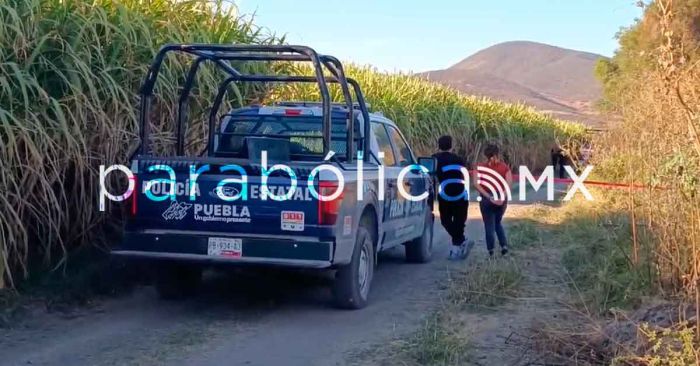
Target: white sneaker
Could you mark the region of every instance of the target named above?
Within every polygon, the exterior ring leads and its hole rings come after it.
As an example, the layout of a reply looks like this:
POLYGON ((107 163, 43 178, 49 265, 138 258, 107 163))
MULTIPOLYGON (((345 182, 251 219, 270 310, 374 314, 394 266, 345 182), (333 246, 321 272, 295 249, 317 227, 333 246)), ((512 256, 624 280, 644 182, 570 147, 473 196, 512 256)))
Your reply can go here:
POLYGON ((457 260, 461 259, 462 247, 460 246, 456 246, 452 245, 448 258, 448 260, 457 260))

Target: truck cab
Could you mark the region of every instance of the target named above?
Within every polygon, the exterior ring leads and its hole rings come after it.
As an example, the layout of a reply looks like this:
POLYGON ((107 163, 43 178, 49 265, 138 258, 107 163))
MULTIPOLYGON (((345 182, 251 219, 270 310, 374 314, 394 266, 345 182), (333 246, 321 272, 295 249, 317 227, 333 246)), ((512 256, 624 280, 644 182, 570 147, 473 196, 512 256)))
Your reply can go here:
MULTIPOLYGON (((401 245, 405 246, 407 261, 426 262, 431 259, 433 231, 432 203, 434 188, 430 174, 435 161, 426 157, 419 163, 396 124, 379 114, 369 112, 358 84, 345 78, 339 61, 301 46, 256 46, 180 45, 163 47, 157 58, 173 50, 188 53, 200 58, 286 60, 300 54, 319 66, 326 66, 344 91, 347 103, 331 103, 329 97, 322 95, 323 102, 294 101, 241 107, 222 113, 218 112, 226 88, 221 88, 212 108, 207 146, 199 157, 182 154, 182 136, 178 136, 178 155, 154 157, 145 146, 133 156, 131 165, 137 188, 130 198, 124 240, 112 250, 112 255, 153 261, 156 289, 163 298, 179 297, 194 291, 201 279, 202 269, 209 265, 252 265, 335 270, 333 296, 335 304, 342 308, 357 309, 367 305, 378 252, 401 245), (349 85, 353 86, 356 104, 349 97, 349 85)), ((149 82, 147 78, 142 94, 142 108, 148 109, 149 82)), ((249 79, 287 80, 291 77, 255 75, 249 79)), ((232 81, 246 78, 226 63, 232 81)), ((147 121, 142 121, 142 147, 147 139, 147 121)), ((320 85, 326 82, 322 72, 314 79, 320 85)), ((159 64, 154 62, 149 78, 156 74, 159 64)), ((178 132, 183 121, 182 113, 178 119, 178 132)), ((313 82, 300 76, 298 82, 313 82)))

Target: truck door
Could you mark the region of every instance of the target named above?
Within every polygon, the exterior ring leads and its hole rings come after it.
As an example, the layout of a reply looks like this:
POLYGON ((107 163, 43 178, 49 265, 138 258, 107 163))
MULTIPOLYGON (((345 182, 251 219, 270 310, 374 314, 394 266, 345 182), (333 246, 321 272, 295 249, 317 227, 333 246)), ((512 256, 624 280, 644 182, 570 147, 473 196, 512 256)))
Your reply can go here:
POLYGON ((384 195, 382 203, 383 205, 382 224, 384 237, 381 243, 383 249, 400 243, 400 238, 397 234, 397 225, 399 222, 397 215, 397 204, 398 192, 396 184, 400 169, 398 167, 390 138, 384 124, 377 122, 371 122, 372 131, 377 143, 378 152, 383 153, 384 157, 382 163, 384 167, 384 182, 379 182, 379 184, 384 184, 384 195))
MULTIPOLYGON (((410 240, 421 235, 423 231, 424 220, 428 202, 428 199, 411 200, 399 191, 398 198, 402 203, 404 213, 402 223, 397 229, 405 241, 410 240)), ((387 125, 388 132, 394 149, 398 167, 397 177, 401 170, 416 163, 415 159, 408 145, 403 137, 396 127, 387 125)), ((402 185, 403 191, 413 197, 421 196, 427 190, 425 174, 417 169, 412 169, 404 175, 400 181, 397 180, 397 186, 402 185)))

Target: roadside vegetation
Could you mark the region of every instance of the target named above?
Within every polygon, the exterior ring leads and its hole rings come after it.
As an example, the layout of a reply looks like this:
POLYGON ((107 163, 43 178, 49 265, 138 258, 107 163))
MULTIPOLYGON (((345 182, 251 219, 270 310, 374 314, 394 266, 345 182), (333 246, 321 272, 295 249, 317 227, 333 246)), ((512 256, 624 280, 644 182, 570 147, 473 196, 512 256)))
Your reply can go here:
POLYGON ((548 362, 559 364, 600 365, 700 365, 700 33, 697 26, 700 21, 700 0, 656 0, 644 5, 644 16, 619 34, 620 48, 612 59, 600 61, 595 72, 605 85, 605 97, 600 104, 607 112, 621 117, 620 121, 594 142, 595 175, 603 180, 641 185, 641 189, 598 190, 594 192, 595 202, 575 201, 556 209, 546 209, 532 217, 528 236, 535 234, 540 242, 553 244, 562 249, 562 262, 571 294, 568 301, 570 311, 558 322, 544 320, 533 325, 529 345, 548 357, 548 362))
POLYGON ((461 308, 466 308, 478 310, 491 310, 516 296, 519 286, 523 280, 521 271, 516 260, 509 256, 508 258, 489 260, 472 263, 467 267, 450 274, 450 284, 448 297, 451 303, 461 308))
POLYGON ((548 208, 541 210, 525 225, 538 232, 538 239, 545 244, 545 249, 561 251, 561 264, 566 274, 559 279, 568 289, 562 291, 562 307, 555 322, 546 312, 535 318, 530 326, 528 338, 522 345, 537 352, 545 364, 610 365, 697 365, 700 350, 694 332, 695 305, 671 296, 665 296, 654 288, 659 275, 649 257, 649 248, 640 248, 647 253, 636 258, 628 213, 624 209, 623 201, 616 200, 614 192, 593 190, 594 201, 575 200, 559 208, 548 208))
POLYGON ((637 184, 645 188, 603 191, 595 193, 597 201, 570 204, 549 219, 556 224, 543 234, 564 246, 563 263, 569 273, 574 315, 566 322, 543 325, 534 329, 536 346, 559 362, 580 364, 609 365, 700 365, 700 31, 700 0, 656 0, 644 5, 643 17, 619 34, 620 48, 612 59, 599 61, 595 72, 604 85, 605 96, 600 105, 607 112, 621 117, 619 122, 595 142, 594 164, 599 178, 610 181, 637 184))
POLYGON ((655 268, 654 288, 667 294, 683 295, 692 300, 700 295, 700 191, 700 71, 700 35, 697 25, 700 20, 700 0, 658 0, 647 6, 643 18, 620 35, 620 49, 613 59, 599 63, 598 74, 605 84, 606 106, 623 117, 622 122, 598 143, 598 173, 609 179, 646 185, 650 188, 617 195, 618 206, 630 219, 633 252, 632 263, 636 266, 652 262, 655 268), (650 258, 642 258, 645 246, 649 248, 650 258))
POLYGON ((621 117, 621 121, 595 142, 594 164, 599 178, 610 181, 638 184, 646 188, 603 191, 596 193, 597 202, 571 205, 551 219, 559 223, 546 234, 566 247, 563 257, 575 295, 572 306, 578 314, 566 323, 552 324, 535 329, 538 348, 561 362, 602 365, 700 365, 700 175, 700 33, 697 26, 700 21, 700 0, 657 0, 644 5, 644 16, 619 34, 620 48, 612 59, 600 61, 595 72, 604 85, 605 96, 600 104, 607 112, 621 117))
POLYGON ((462 322, 450 311, 443 309, 426 318, 416 332, 405 340, 398 343, 397 355, 393 355, 391 362, 396 364, 397 360, 410 365, 461 365, 468 361, 471 347, 470 339, 460 332, 461 328, 467 325, 462 322))
MULTIPOLYGON (((618 345, 617 352, 601 352, 615 357, 601 359, 619 365, 694 365, 700 362, 700 33, 700 0, 655 0, 645 5, 643 18, 619 33, 620 48, 612 59, 600 61, 595 72, 604 84, 605 97, 601 104, 606 110, 621 116, 621 121, 596 143, 596 173, 607 180, 645 185, 645 189, 609 192, 593 211, 575 212, 576 225, 566 234, 580 243, 564 259, 591 313, 602 315, 604 320, 615 319, 601 329, 618 329, 626 323, 637 337, 630 341, 618 340, 607 331, 602 339, 618 345), (616 309, 628 310, 617 314, 616 309)), ((599 339, 590 340, 595 346, 599 339)))
POLYGON ((660 274, 653 259, 652 239, 639 235, 640 247, 635 249, 630 216, 627 207, 627 190, 592 190, 595 201, 576 199, 562 206, 533 205, 507 219, 512 253, 511 258, 489 261, 484 258, 473 258, 460 270, 450 269, 450 279, 442 305, 432 317, 428 317, 419 331, 398 344, 406 346, 394 359, 408 359, 410 364, 457 365, 494 357, 494 348, 499 348, 499 361, 517 360, 541 364, 612 365, 696 365, 700 359, 700 350, 695 333, 696 303, 678 293, 663 292, 659 287, 660 274))
MULTIPOLYGON (((123 163, 137 143, 137 92, 154 54, 163 43, 174 42, 266 43, 282 41, 262 31, 245 19, 237 17, 234 10, 224 10, 223 2, 187 1, 157 1, 9 0, 0 4, 0 158, 0 279, 0 286, 15 286, 32 271, 63 268, 69 252, 85 243, 96 245, 104 242, 101 226, 114 218, 97 210, 97 168, 101 164, 123 163)), ((181 60, 170 60, 158 84, 157 111, 153 127, 157 142, 167 141, 171 133, 177 87, 186 69, 181 60)), ((217 75, 210 71, 201 73, 192 114, 201 113, 216 86, 217 75)))
POLYGON ((700 353, 695 331, 696 304, 675 294, 662 292, 657 286, 661 276, 654 262, 650 238, 641 240, 645 245, 636 249, 633 244, 632 227, 627 207, 627 190, 606 191, 593 189, 592 193, 596 200, 591 202, 579 198, 560 206, 532 205, 507 219, 512 254, 511 258, 489 261, 477 255, 457 270, 450 268, 450 281, 442 304, 434 315, 428 317, 417 332, 398 343, 400 351, 391 357, 408 364, 457 365, 494 359, 497 353, 500 361, 518 360, 527 364, 636 366, 641 365, 698 365, 700 353))
MULTIPOLYGON (((240 43, 267 44, 285 42, 283 38, 255 25, 249 17, 242 17, 222 1, 158 1, 8 0, 0 4, 0 158, 0 259, 0 287, 18 287, 31 274, 51 270, 58 277, 73 262, 68 254, 87 244, 98 247, 110 245, 104 227, 114 227, 118 231, 108 231, 111 240, 119 236, 119 206, 106 215, 97 210, 97 169, 100 164, 124 163, 138 143, 137 92, 153 56, 159 47, 167 42, 240 43)), ((583 127, 554 120, 527 107, 462 96, 452 90, 406 75, 383 74, 370 69, 349 66, 349 74, 359 80, 373 108, 396 120, 420 153, 432 152, 434 139, 443 132, 458 136, 462 153, 473 158, 484 140, 499 140, 517 165, 523 163, 540 166, 546 162, 547 147, 555 141, 578 141, 585 135, 583 127)), ((167 61, 156 87, 155 111, 151 129, 154 151, 164 153, 173 148, 176 91, 187 69, 183 59, 174 58, 167 61)), ((191 98, 187 145, 189 152, 201 144, 206 133, 202 120, 212 98, 218 76, 214 70, 203 70, 191 98)), ((227 104, 233 107, 252 100, 295 99, 314 95, 310 90, 281 88, 274 91, 254 84, 239 87, 227 104)), ((249 71, 265 72, 270 65, 253 66, 242 64, 236 66, 249 71)))
POLYGON ((439 307, 424 319, 417 331, 396 341, 386 355, 378 359, 390 361, 380 364, 434 365, 448 366, 453 365, 478 364, 482 362, 492 362, 492 357, 488 355, 489 351, 477 348, 478 344, 483 343, 482 324, 499 324, 499 329, 508 327, 493 319, 501 318, 500 312, 510 312, 505 306, 517 300, 527 275, 521 268, 526 259, 521 256, 522 252, 533 249, 532 246, 521 246, 517 238, 529 235, 525 233, 532 230, 531 225, 509 225, 509 236, 517 240, 512 243, 514 252, 504 258, 497 257, 490 259, 483 255, 481 247, 473 248, 468 260, 464 262, 457 262, 447 269, 447 281, 439 307))

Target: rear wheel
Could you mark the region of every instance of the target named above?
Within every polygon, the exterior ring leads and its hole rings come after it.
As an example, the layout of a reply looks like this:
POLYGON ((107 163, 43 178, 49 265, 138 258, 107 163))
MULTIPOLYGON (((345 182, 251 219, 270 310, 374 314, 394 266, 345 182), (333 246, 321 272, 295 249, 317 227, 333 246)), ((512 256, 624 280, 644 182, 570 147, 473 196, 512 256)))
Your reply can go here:
POLYGON ((375 256, 372 237, 366 227, 359 226, 351 263, 338 268, 333 286, 333 295, 335 303, 338 307, 346 309, 359 309, 367 306, 369 292, 373 276, 375 256))
POLYGON ((195 293, 201 283, 202 269, 194 266, 175 263, 163 263, 156 266, 155 281, 155 286, 159 296, 163 299, 178 299, 186 297, 195 293))
POLYGON ((406 260, 413 263, 426 263, 430 261, 432 257, 433 241, 433 218, 426 219, 423 232, 421 236, 405 244, 405 248, 406 260))

